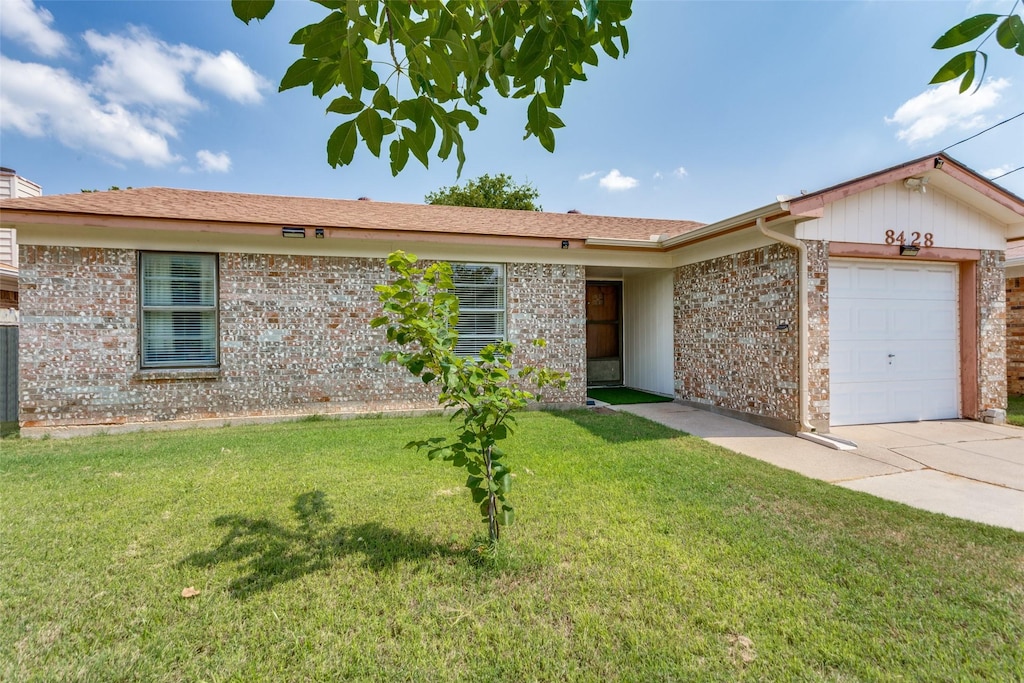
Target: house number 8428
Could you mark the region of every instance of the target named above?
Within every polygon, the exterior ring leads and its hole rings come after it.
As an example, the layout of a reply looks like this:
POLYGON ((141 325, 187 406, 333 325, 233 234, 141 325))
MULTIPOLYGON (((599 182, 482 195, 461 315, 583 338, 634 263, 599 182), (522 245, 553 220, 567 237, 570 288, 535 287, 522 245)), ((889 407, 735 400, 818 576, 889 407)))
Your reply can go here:
MULTIPOLYGON (((910 232, 909 246, 918 246, 931 247, 934 245, 932 233, 910 232)), ((885 245, 892 245, 898 244, 903 245, 907 244, 906 232, 902 231, 897 234, 894 230, 885 230, 885 245)))

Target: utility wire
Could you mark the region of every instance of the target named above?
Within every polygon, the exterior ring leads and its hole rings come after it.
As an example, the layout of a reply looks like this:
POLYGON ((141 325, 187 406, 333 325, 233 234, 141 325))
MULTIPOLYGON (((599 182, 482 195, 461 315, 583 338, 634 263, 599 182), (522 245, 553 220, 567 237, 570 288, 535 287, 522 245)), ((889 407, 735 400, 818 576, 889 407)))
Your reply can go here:
POLYGON ((999 122, 977 133, 944 148, 939 151, 944 152, 951 148, 973 139, 1000 126, 1024 115, 1024 111, 1023 111, 1009 118, 999 122))
POLYGON ((1024 170, 1024 166, 1021 166, 1006 172, 998 176, 992 177, 994 178, 989 178, 990 181, 994 181, 1002 178, 1018 171, 1024 170))

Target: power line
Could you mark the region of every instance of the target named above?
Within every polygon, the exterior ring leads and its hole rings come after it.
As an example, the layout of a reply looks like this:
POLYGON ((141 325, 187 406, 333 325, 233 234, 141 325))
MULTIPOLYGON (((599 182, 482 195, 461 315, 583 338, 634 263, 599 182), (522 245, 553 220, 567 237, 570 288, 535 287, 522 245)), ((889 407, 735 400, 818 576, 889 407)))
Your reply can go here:
POLYGON ((1024 166, 1021 166, 997 176, 989 179, 990 181, 994 181, 1009 175, 1018 171, 1024 170, 1024 166))
POLYGON ((977 133, 944 148, 940 151, 944 152, 951 148, 973 139, 1000 126, 1024 115, 1024 111, 1023 111, 1009 118, 999 122, 977 133))

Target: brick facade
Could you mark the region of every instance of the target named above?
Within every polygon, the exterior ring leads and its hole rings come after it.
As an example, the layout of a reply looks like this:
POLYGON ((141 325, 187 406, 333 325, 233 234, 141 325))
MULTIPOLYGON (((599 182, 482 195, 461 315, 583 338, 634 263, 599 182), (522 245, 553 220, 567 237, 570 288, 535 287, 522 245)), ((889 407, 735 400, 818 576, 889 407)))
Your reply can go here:
POLYGON ((1006 315, 1004 251, 984 250, 978 263, 977 279, 978 323, 978 390, 979 402, 977 415, 982 417, 987 410, 1005 410, 1007 390, 1006 315))
MULTIPOLYGON (((22 246, 21 262, 20 412, 25 427, 160 421, 182 419, 372 412, 436 407, 434 390, 396 366, 383 366, 378 360, 386 345, 383 330, 368 327, 379 310, 373 286, 390 277, 383 259, 226 253, 219 256, 219 332, 221 361, 219 369, 139 371, 138 350, 137 254, 135 250, 22 246)), ((508 264, 508 335, 518 341, 544 335, 552 344, 544 350, 522 349, 536 361, 573 372, 573 380, 567 391, 545 398, 581 405, 584 399, 585 359, 584 277, 581 267, 508 264)))
POLYGON ((674 284, 675 312, 675 384, 678 398, 787 422, 795 428, 799 418, 799 343, 798 258, 796 250, 783 244, 772 245, 681 267, 676 270, 674 284), (778 330, 780 324, 788 325, 788 329, 778 330))
POLYGON ((1007 393, 1012 396, 1024 395, 1024 277, 1006 278, 1005 285, 1006 329, 1006 343, 1007 393))
POLYGON ((829 283, 829 250, 827 241, 804 241, 807 247, 808 275, 808 322, 809 326, 808 351, 809 422, 821 432, 828 432, 830 423, 830 396, 829 283))

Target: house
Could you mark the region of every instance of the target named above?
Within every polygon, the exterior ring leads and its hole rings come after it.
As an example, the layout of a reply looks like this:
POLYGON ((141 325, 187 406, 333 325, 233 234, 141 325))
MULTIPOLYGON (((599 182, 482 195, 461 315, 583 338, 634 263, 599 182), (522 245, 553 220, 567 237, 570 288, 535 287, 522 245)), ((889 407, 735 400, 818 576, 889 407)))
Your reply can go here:
POLYGON ((827 432, 831 425, 952 418, 1000 420, 1006 403, 1006 328, 1004 254, 1008 239, 1024 237, 1024 201, 941 153, 798 197, 785 198, 710 225, 675 221, 237 194, 154 188, 0 201, 0 227, 18 229, 21 246, 21 422, 23 435, 63 426, 411 410, 435 406, 431 387, 378 360, 386 345, 382 330, 368 327, 379 306, 372 286, 389 278, 383 257, 395 248, 457 264, 457 291, 464 308, 459 328, 468 348, 501 336, 519 342, 543 336, 547 348, 522 347, 530 359, 572 373, 566 390, 545 397, 552 404, 583 406, 588 384, 622 384, 789 432, 827 432))
POLYGON ((1006 294, 1007 324, 1006 337, 1007 359, 1007 390, 1009 395, 1014 396, 1024 395, 1024 242, 1018 241, 1006 250, 1006 294))
MULTIPOLYGON (((0 325, 8 325, 17 324, 18 310, 18 249, 15 229, 0 228, 0 325)), ((20 176, 12 169, 0 166, 0 199, 24 197, 37 197, 42 194, 40 186, 20 176)))

